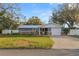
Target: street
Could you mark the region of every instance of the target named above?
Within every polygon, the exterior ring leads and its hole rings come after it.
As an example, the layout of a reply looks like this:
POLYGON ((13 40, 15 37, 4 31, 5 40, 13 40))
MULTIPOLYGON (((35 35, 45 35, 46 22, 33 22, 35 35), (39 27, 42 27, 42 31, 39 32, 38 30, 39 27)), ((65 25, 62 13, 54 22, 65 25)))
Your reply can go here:
POLYGON ((79 49, 0 49, 0 56, 79 56, 79 49))

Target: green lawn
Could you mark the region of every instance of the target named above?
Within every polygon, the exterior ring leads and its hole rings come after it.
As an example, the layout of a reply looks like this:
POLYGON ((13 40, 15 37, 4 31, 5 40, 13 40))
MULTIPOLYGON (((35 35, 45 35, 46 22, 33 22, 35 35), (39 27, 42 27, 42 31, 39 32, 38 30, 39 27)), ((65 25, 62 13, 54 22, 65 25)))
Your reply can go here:
POLYGON ((48 37, 40 37, 26 36, 0 36, 0 48, 51 48, 53 46, 54 42, 48 37))

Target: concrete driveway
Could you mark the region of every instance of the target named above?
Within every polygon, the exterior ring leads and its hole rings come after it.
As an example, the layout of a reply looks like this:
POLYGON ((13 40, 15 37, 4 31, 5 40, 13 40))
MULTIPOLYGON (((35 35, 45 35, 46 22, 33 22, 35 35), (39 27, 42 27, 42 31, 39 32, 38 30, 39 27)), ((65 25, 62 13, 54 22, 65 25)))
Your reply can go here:
POLYGON ((58 49, 79 49, 79 38, 67 36, 57 36, 53 37, 53 39, 55 42, 54 46, 51 48, 58 49))

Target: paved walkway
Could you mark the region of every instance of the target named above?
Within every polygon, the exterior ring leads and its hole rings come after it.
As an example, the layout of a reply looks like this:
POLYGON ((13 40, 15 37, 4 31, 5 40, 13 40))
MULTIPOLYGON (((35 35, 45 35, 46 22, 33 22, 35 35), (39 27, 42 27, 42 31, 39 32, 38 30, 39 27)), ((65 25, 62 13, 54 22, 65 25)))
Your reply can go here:
POLYGON ((79 49, 79 38, 72 37, 68 36, 61 36, 57 37, 53 37, 55 38, 53 39, 55 42, 54 46, 51 48, 58 49, 79 49))

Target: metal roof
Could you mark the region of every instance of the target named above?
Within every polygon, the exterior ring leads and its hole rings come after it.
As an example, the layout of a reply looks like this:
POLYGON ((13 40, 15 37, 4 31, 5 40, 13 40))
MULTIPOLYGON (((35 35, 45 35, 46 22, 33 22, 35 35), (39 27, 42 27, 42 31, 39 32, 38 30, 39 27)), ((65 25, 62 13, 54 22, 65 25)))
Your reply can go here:
POLYGON ((22 25, 18 26, 18 28, 39 28, 41 26, 39 25, 22 25))
POLYGON ((55 28, 59 27, 63 27, 62 26, 55 24, 46 24, 44 25, 21 25, 17 27, 20 28, 48 28, 52 27, 50 28, 55 27, 53 28, 57 27, 55 28))

